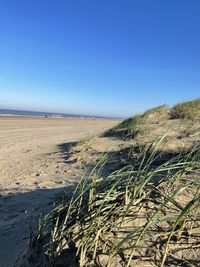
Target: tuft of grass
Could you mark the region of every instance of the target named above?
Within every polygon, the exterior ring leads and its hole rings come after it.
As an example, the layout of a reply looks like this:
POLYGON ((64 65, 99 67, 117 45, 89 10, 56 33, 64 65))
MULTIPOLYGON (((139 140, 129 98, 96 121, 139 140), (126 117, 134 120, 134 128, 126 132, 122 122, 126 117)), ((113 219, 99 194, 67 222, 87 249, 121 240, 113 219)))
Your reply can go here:
POLYGON ((180 154, 160 164, 154 164, 158 157, 157 148, 165 137, 161 137, 157 142, 145 147, 136 165, 128 165, 102 178, 99 171, 105 163, 105 155, 101 160, 89 177, 83 177, 80 182, 75 188, 70 198, 63 198, 45 218, 46 223, 42 222, 43 230, 39 230, 39 238, 35 236, 37 247, 40 240, 41 255, 46 255, 51 266, 66 266, 67 258, 62 260, 64 265, 60 265, 60 259, 67 255, 74 255, 75 266, 147 266, 188 266, 197 266, 199 260, 200 238, 199 232, 200 226, 200 180, 196 173, 200 167, 200 147, 195 147, 189 152, 180 154))
POLYGON ((124 140, 128 139, 133 138, 138 134, 139 130, 139 125, 141 124, 142 120, 142 115, 139 115, 139 114, 127 119, 123 121, 113 128, 105 132, 104 132, 103 136, 106 137, 112 136, 114 137, 118 137, 124 140))
MULTIPOLYGON (((167 105, 162 105, 148 110, 142 114, 126 119, 116 126, 105 132, 104 132, 102 136, 107 137, 115 137, 119 138, 123 140, 128 140, 132 139, 136 137, 135 141, 141 139, 139 140, 145 139, 151 141, 153 140, 154 136, 160 136, 162 131, 163 133, 172 123, 170 119, 180 119, 177 124, 174 124, 177 134, 182 128, 187 127, 188 120, 181 120, 184 119, 190 119, 192 124, 193 123, 200 119, 200 98, 197 99, 190 101, 182 103, 176 105, 170 109, 167 105), (183 125, 180 127, 181 123, 183 125)), ((198 124, 196 124, 194 128, 198 128, 198 124)))
POLYGON ((127 139, 134 138, 140 131, 141 133, 140 125, 143 124, 145 118, 152 115, 158 115, 165 114, 168 112, 168 108, 167 105, 162 105, 148 110, 143 114, 138 114, 123 121, 113 128, 108 130, 109 131, 104 132, 103 136, 106 137, 112 136, 115 137, 120 137, 120 138, 125 140, 127 139))
POLYGON ((143 117, 146 117, 152 115, 156 115, 167 114, 169 110, 169 107, 165 104, 158 106, 154 108, 150 109, 145 112, 144 111, 143 117))
POLYGON ((172 119, 199 119, 200 117, 200 98, 197 98, 197 99, 190 101, 178 104, 174 106, 171 110, 171 111, 170 115, 172 119))
POLYGON ((115 129, 119 129, 132 128, 138 125, 138 124, 141 120, 142 116, 138 114, 139 115, 136 115, 133 117, 127 119, 122 122, 115 127, 115 129))

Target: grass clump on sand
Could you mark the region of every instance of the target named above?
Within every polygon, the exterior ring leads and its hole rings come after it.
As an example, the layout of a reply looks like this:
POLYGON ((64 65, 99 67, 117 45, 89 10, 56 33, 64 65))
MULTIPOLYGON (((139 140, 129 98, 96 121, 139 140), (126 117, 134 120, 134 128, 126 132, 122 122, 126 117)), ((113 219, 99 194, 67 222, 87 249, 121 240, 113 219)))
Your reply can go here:
POLYGON ((164 104, 164 105, 159 106, 148 110, 143 114, 143 117, 157 115, 166 114, 169 110, 168 106, 164 104))
POLYGON ((132 138, 133 138, 138 134, 139 130, 139 126, 142 121, 142 115, 134 115, 136 116, 127 119, 123 121, 113 128, 107 131, 102 135, 105 137, 110 137, 108 136, 118 137, 124 140, 126 140, 132 138))
POLYGON ((169 109, 167 105, 163 105, 146 111, 144 114, 130 118, 104 133, 103 136, 108 137, 115 137, 112 139, 120 139, 124 140, 129 141, 133 144, 139 143, 140 145, 149 144, 158 138, 168 131, 168 135, 165 141, 165 146, 164 150, 170 150, 175 153, 180 151, 186 147, 188 148, 192 146, 199 134, 200 128, 200 97, 198 99, 179 104, 169 109))
POLYGON ((200 166, 200 147, 195 147, 189 152, 182 153, 167 160, 159 165, 155 163, 158 157, 157 148, 163 138, 156 143, 144 148, 140 159, 136 164, 128 165, 114 172, 103 178, 99 174, 105 163, 105 157, 91 173, 90 177, 84 177, 76 187, 70 197, 65 197, 57 203, 52 212, 46 216, 40 225, 39 232, 31 240, 27 260, 30 264, 20 266, 31 266, 37 249, 37 259, 45 259, 45 264, 40 266, 123 266, 197 266, 199 262, 200 252, 200 178, 197 174, 200 166))
POLYGON ((162 116, 167 114, 169 110, 167 106, 168 105, 162 105, 148 110, 143 114, 138 114, 123 121, 113 128, 107 131, 102 135, 105 137, 117 137, 122 139, 123 140, 127 140, 135 138, 138 134, 142 134, 143 132, 143 127, 146 123, 147 120, 158 116, 162 116))
POLYGON ((200 117, 200 98, 194 100, 182 103, 175 105, 171 110, 171 114, 170 114, 172 119, 179 119, 177 118, 184 119, 199 119, 200 117))

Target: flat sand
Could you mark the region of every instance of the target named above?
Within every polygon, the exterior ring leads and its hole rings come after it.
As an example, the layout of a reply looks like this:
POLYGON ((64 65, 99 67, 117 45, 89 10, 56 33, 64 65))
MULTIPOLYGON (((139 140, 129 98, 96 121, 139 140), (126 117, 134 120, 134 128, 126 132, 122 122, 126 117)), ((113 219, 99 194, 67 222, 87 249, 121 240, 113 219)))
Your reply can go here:
POLYGON ((29 239, 29 226, 32 221, 34 225, 34 220, 41 212, 45 212, 52 202, 56 195, 65 187, 69 187, 78 178, 78 170, 76 177, 72 177, 71 173, 70 165, 66 163, 66 156, 65 151, 67 147, 83 138, 91 136, 107 129, 118 123, 116 120, 90 119, 63 119, 23 117, 0 117, 0 267, 8 267, 13 266, 16 260, 26 247, 29 239))

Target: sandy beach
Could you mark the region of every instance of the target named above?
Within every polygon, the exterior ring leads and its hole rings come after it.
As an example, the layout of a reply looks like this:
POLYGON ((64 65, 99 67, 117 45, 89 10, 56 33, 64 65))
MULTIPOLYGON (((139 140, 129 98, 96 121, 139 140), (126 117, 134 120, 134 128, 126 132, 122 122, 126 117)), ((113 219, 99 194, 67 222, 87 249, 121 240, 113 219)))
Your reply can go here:
POLYGON ((87 119, 67 119, 11 117, 0 117, 0 267, 6 267, 13 266, 15 261, 25 248, 29 238, 29 222, 34 220, 40 213, 46 211, 47 207, 51 204, 56 194, 63 190, 63 187, 69 186, 77 179, 79 179, 79 169, 72 177, 71 173, 70 164, 66 164, 66 156, 65 151, 72 144, 83 138, 89 137, 117 124, 117 120, 87 119))

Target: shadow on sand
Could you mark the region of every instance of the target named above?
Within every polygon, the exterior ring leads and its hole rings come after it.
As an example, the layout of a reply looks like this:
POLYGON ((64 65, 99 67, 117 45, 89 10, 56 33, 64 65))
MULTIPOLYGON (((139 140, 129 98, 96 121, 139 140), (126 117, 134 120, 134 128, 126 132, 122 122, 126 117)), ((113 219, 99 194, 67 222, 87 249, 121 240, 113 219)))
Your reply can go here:
POLYGON ((10 266, 14 266, 17 259, 20 258, 23 253, 26 249, 29 241, 30 233, 30 225, 33 230, 37 227, 37 222, 40 215, 46 213, 51 210, 54 202, 62 193, 69 194, 69 196, 73 186, 69 186, 52 189, 36 189, 31 191, 25 192, 17 192, 17 187, 9 190, 10 191, 16 191, 15 193, 10 193, 6 194, 6 191, 1 189, 0 192, 0 267, 10 266))
POLYGON ((72 155, 71 150, 71 148, 77 145, 79 143, 76 141, 72 142, 63 143, 58 145, 59 152, 62 154, 62 158, 65 163, 72 164, 76 162, 74 161, 69 161, 70 156, 72 155))

